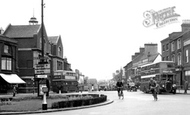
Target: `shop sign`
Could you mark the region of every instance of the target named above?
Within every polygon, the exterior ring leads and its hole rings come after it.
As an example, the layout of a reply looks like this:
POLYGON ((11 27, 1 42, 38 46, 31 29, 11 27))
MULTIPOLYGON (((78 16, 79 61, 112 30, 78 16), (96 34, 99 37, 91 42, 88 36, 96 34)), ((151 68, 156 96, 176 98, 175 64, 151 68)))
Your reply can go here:
POLYGON ((37 78, 47 78, 47 75, 37 75, 37 78))
POLYGON ((75 80, 77 78, 74 76, 65 76, 65 79, 75 80))
POLYGON ((35 74, 45 74, 50 73, 50 69, 44 69, 40 70, 35 70, 35 74))

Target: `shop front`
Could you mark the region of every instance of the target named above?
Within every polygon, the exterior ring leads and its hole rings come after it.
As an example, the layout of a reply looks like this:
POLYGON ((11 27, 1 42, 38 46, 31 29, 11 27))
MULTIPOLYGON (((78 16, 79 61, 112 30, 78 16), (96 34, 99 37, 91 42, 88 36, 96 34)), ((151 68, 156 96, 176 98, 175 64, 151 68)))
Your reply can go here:
POLYGON ((17 74, 8 74, 0 73, 0 93, 7 93, 12 92, 12 90, 15 85, 18 86, 18 84, 25 84, 25 80, 24 82, 17 74))

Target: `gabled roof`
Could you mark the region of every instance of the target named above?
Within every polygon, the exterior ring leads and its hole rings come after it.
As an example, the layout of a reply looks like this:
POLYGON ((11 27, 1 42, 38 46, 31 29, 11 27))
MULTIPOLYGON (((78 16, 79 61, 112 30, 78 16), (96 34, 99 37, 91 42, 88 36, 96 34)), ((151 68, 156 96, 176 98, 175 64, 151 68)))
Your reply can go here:
POLYGON ((59 39, 59 36, 48 36, 48 38, 49 42, 55 44, 56 45, 59 39))
POLYGON ((156 58, 161 54, 158 53, 153 55, 152 54, 149 58, 149 61, 152 62, 154 62, 156 58))
POLYGON ((12 25, 10 24, 7 28, 3 34, 9 37, 10 38, 26 38, 33 37, 33 35, 37 33, 40 29, 41 25, 12 25))

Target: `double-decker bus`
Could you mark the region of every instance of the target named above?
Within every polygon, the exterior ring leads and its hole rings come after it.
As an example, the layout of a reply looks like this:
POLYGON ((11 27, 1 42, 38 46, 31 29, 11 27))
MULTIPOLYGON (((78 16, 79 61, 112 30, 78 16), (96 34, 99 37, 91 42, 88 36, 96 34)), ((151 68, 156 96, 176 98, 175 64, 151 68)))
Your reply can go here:
POLYGON ((58 93, 60 91, 64 93, 71 92, 78 92, 78 85, 77 76, 75 72, 71 71, 62 71, 54 73, 54 75, 52 81, 52 89, 53 91, 58 93))
POLYGON ((172 61, 160 61, 160 62, 149 64, 142 66, 141 67, 141 81, 140 90, 146 93, 150 92, 149 84, 150 78, 153 78, 159 85, 159 92, 157 93, 167 92, 174 93, 175 95, 176 91, 176 82, 175 67, 175 63, 172 61))

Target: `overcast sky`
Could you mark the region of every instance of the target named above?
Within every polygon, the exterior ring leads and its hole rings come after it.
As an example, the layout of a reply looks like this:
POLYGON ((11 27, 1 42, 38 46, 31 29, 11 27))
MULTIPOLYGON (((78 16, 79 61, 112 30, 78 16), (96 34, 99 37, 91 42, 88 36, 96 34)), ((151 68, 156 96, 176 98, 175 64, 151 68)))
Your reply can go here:
MULTIPOLYGON (((190 19, 190 9, 188 0, 142 0, 78 0, 44 0, 45 5, 44 14, 44 22, 48 36, 61 35, 64 49, 64 55, 68 60, 73 70, 77 69, 90 78, 105 79, 111 79, 113 74, 119 69, 125 66, 129 62, 131 61, 131 56, 136 52, 138 52, 140 47, 144 47, 144 43, 157 43, 160 54, 161 52, 160 41, 168 37, 168 34, 177 31, 181 31, 181 24, 183 19, 190 19), (166 24, 164 27, 158 28, 154 25, 150 27, 146 27, 142 24, 145 19, 143 16, 144 12, 152 10, 156 12, 173 6, 175 6, 174 12, 181 16, 177 17, 178 21, 170 24, 166 24)), ((34 15, 40 23, 41 21, 41 0, 0 0, 0 25, 4 30, 10 23, 13 25, 27 25, 30 18, 34 15)))

